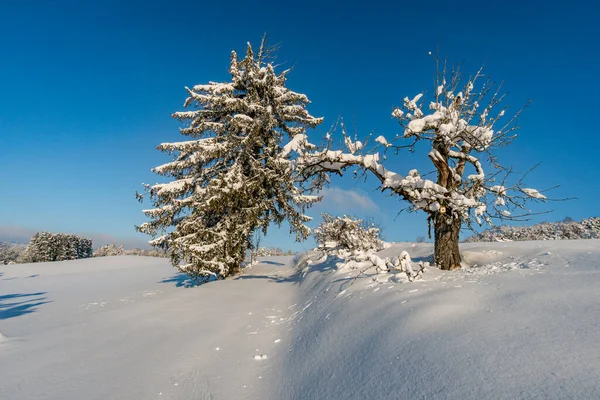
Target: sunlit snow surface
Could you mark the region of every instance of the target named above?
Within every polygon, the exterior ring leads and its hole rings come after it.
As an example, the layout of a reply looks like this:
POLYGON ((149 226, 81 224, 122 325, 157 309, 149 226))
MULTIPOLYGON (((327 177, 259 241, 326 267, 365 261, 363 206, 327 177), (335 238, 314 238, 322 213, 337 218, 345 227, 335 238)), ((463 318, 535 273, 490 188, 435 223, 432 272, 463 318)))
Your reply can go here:
MULTIPOLYGON (((600 399, 600 240, 462 244, 463 260, 472 267, 448 273, 429 267, 420 281, 396 283, 392 274, 364 274, 355 279, 357 271, 347 268, 338 271, 339 260, 315 252, 303 257, 270 257, 248 270, 240 278, 187 288, 186 277, 177 275, 167 260, 139 257, 114 257, 41 264, 0 266, 0 399, 488 399, 600 399)), ((431 244, 400 244, 377 253, 382 258, 408 251, 414 263, 431 255, 431 244)))
POLYGON ((293 268, 284 266, 292 257, 269 258, 269 264, 255 266, 242 278, 215 282, 198 287, 187 287, 187 276, 178 275, 167 259, 125 256, 39 264, 0 266, 0 332, 6 337, 0 341, 0 400, 48 399, 65 400, 104 399, 136 400, 157 399, 231 399, 260 398, 259 392, 275 374, 270 363, 285 355, 287 331, 277 319, 287 317, 296 295, 292 282, 286 280, 293 268), (254 358, 257 354, 265 357, 258 362, 254 358))

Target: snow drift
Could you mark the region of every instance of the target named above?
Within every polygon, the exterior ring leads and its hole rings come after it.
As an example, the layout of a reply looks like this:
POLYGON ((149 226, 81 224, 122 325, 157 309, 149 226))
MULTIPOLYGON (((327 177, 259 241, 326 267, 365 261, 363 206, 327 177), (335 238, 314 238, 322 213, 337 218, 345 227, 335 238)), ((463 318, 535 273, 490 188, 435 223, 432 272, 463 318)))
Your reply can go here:
MULTIPOLYGON (((541 242, 463 245, 464 259, 472 265, 457 272, 444 272, 430 268, 422 280, 404 284, 387 282, 388 275, 355 277, 356 271, 336 270, 331 260, 315 264, 304 271, 305 277, 300 284, 301 305, 307 308, 302 319, 294 324, 288 355, 284 361, 277 391, 271 398, 309 399, 541 399, 596 398, 600 395, 598 334, 600 327, 598 300, 600 293, 600 240, 569 242, 541 242)), ((384 256, 409 250, 415 261, 431 255, 430 245, 419 244, 412 246, 397 245, 380 253, 384 256)))

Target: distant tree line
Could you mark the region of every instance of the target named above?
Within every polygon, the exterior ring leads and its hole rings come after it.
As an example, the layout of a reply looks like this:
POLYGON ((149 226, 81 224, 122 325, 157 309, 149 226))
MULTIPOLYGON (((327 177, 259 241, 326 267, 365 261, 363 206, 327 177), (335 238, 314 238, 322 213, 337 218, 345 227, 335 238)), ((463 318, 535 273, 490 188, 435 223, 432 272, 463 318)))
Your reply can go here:
POLYGON ((114 256, 131 255, 137 256, 160 257, 169 257, 168 251, 161 249, 142 249, 138 248, 130 249, 125 249, 123 245, 117 246, 114 244, 110 244, 101 247, 94 251, 93 256, 96 257, 114 256))
POLYGON ((572 218, 568 217, 561 222, 545 222, 531 226, 498 226, 488 229, 465 240, 465 242, 484 242, 507 241, 551 240, 597 239, 600 239, 600 218, 598 217, 583 219, 579 222, 574 221, 572 218))
POLYGON ((93 253, 93 243, 91 239, 71 234, 43 232, 40 232, 33 235, 24 251, 17 260, 22 263, 49 262, 55 261, 72 260, 92 257, 93 253))
POLYGON ((127 255, 157 257, 169 257, 168 251, 160 249, 125 249, 123 245, 108 244, 93 251, 93 243, 91 239, 71 234, 42 232, 38 232, 32 236, 28 245, 16 244, 4 242, 0 242, 0 264, 15 264, 71 260, 94 257, 115 256, 127 255))
POLYGON ((295 254, 290 250, 285 251, 279 248, 267 248, 261 247, 256 250, 256 255, 260 257, 281 256, 289 256, 295 254))

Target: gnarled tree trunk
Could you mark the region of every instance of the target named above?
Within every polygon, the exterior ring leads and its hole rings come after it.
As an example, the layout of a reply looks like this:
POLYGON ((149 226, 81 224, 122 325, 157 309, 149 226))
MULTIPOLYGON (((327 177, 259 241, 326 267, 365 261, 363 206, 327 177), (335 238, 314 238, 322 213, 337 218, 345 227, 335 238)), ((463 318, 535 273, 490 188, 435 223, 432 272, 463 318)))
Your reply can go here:
POLYGON ((461 225, 461 220, 457 218, 452 218, 447 215, 441 213, 437 213, 433 216, 434 230, 434 261, 437 266, 443 270, 452 270, 460 267, 461 260, 459 250, 459 236, 461 225))

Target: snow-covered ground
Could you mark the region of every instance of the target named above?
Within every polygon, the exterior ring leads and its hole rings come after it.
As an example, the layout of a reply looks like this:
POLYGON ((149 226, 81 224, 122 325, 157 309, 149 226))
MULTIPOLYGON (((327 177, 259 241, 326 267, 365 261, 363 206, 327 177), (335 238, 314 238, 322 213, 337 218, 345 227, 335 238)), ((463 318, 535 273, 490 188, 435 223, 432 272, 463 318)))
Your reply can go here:
POLYGON ((185 288, 185 277, 177 274, 166 259, 129 256, 120 256, 48 263, 0 266, 0 331, 3 336, 0 345, 0 400, 47 399, 66 400, 99 399, 142 400, 151 399, 228 399, 261 398, 259 393, 275 373, 269 363, 285 353, 287 332, 278 319, 289 315, 296 293, 289 277, 293 269, 285 266, 292 257, 271 257, 265 264, 254 267, 243 277, 192 288, 185 288), (255 356, 263 356, 267 359, 254 360, 255 356))
MULTIPOLYGON (((185 287, 184 277, 177 275, 166 260, 140 257, 113 257, 43 264, 0 266, 0 399, 409 399, 600 399, 600 240, 499 243, 477 243, 461 245, 465 261, 475 267, 448 273, 429 267, 422 280, 411 283, 395 283, 393 275, 362 275, 354 280, 357 271, 336 268, 336 259, 324 260, 318 252, 302 258, 270 257, 238 278, 192 288, 185 287)), ((408 250, 415 261, 431 255, 430 244, 395 245, 379 253, 382 257, 408 250)))

